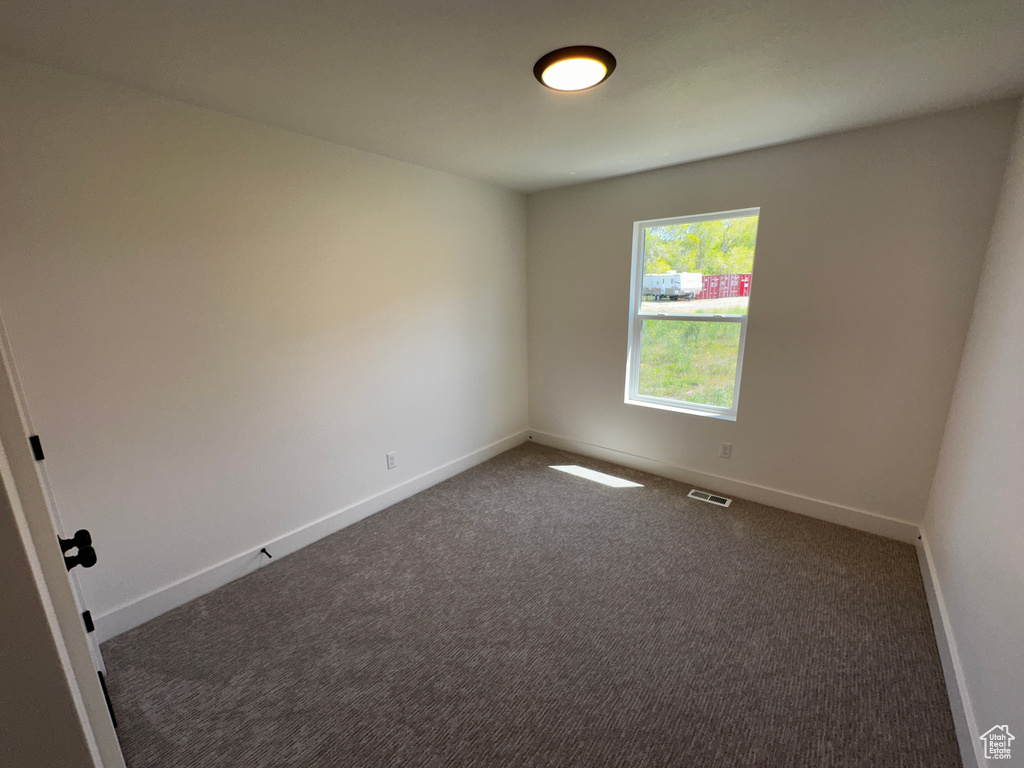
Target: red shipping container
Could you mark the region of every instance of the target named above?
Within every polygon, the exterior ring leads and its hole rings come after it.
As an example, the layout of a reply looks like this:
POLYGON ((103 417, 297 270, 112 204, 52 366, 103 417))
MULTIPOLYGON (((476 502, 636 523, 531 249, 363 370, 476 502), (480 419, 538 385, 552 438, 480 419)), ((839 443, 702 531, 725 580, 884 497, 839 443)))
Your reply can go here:
POLYGON ((708 298, 715 299, 719 298, 721 295, 721 275, 711 275, 709 282, 709 294, 708 298))
POLYGON ((699 298, 706 299, 741 297, 746 297, 750 295, 751 273, 735 273, 720 275, 702 275, 702 290, 699 298))

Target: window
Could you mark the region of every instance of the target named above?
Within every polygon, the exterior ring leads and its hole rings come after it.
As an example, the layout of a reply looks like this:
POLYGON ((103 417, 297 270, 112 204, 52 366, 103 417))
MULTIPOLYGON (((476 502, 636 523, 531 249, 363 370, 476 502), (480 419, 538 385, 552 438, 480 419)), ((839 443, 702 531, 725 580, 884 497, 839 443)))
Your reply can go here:
POLYGON ((759 211, 755 209, 637 222, 634 226, 633 268, 629 343, 627 359, 626 402, 736 420, 759 211))

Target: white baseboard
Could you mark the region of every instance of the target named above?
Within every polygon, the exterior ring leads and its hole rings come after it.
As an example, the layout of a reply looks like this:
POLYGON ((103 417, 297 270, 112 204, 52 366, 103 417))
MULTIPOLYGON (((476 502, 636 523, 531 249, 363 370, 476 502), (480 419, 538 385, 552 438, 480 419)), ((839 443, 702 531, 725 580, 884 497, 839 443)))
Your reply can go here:
POLYGON ((562 436, 538 431, 530 431, 529 435, 534 442, 629 467, 727 495, 734 496, 863 531, 917 545, 919 532, 917 524, 776 489, 723 477, 675 465, 562 436))
POLYGON ((936 572, 926 533, 922 528, 918 551, 919 561, 937 643, 963 765, 967 768, 977 765, 981 768, 985 763, 980 736, 965 683, 965 677, 950 623, 948 613, 936 572))
POLYGON ((520 444, 527 439, 528 432, 524 431, 512 435, 347 507, 173 583, 128 602, 95 618, 96 634, 99 642, 105 641, 258 569, 270 562, 260 552, 260 546, 271 550, 275 558, 285 556, 468 469, 520 444))

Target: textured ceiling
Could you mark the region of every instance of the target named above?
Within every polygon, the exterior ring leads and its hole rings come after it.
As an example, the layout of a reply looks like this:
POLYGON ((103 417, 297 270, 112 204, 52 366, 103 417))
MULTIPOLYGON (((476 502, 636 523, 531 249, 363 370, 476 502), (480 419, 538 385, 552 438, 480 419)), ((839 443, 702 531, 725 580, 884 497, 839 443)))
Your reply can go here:
POLYGON ((523 190, 534 190, 693 160, 1024 92, 1024 2, 1020 0, 633 0, 392 0, 1 0, 0 46, 6 53, 125 84, 371 152, 523 190), (557 95, 533 80, 532 64, 544 52, 573 43, 607 47, 619 59, 615 75, 594 91, 557 95))

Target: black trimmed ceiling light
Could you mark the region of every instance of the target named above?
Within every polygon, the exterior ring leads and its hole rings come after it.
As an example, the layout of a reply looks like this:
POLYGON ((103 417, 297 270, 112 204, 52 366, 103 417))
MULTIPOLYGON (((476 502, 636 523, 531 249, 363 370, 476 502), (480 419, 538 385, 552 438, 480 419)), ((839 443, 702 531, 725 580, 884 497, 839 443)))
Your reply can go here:
POLYGON ((553 90, 566 92, 586 90, 600 84, 610 76, 616 65, 615 57, 608 51, 602 48, 591 46, 570 46, 553 51, 541 57, 534 65, 534 75, 541 84, 553 90))

